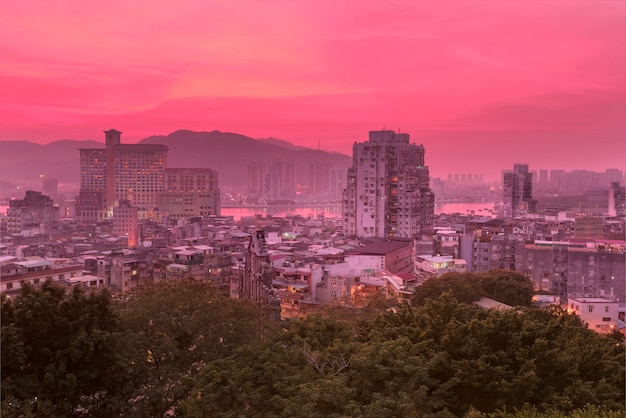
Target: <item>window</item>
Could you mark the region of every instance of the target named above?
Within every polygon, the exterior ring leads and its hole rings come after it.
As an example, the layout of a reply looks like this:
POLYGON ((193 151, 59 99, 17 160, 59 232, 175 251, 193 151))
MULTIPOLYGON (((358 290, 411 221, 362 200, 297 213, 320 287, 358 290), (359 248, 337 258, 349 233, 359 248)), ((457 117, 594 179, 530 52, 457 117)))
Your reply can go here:
POLYGON ((608 314, 609 310, 609 306, 605 306, 605 312, 607 312, 608 314))
POLYGON ((610 322, 611 320, 611 318, 609 317, 603 317, 602 320, 604 322, 610 322))
POLYGON ((588 312, 590 313, 594 312, 593 311, 594 306, 593 305, 589 305, 588 308, 588 312))

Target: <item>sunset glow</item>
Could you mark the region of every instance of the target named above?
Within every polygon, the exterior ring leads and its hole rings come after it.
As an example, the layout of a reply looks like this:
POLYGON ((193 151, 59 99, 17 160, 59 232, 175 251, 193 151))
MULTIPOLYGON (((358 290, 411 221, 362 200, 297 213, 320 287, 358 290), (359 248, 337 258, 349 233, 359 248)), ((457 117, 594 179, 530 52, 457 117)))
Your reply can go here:
POLYGON ((352 143, 366 139, 368 130, 392 129, 410 133, 412 141, 426 145, 428 161, 436 175, 453 169, 434 165, 446 163, 466 170, 501 169, 521 160, 536 168, 624 168, 626 120, 626 15, 623 0, 558 0, 536 1, 499 0, 355 1, 301 1, 273 0, 145 2, 112 0, 107 2, 37 0, 0 3, 0 139, 45 143, 61 139, 101 139, 104 128, 124 131, 124 142, 134 142, 151 135, 166 135, 178 129, 232 131, 256 138, 275 137, 306 146, 351 154, 352 143))

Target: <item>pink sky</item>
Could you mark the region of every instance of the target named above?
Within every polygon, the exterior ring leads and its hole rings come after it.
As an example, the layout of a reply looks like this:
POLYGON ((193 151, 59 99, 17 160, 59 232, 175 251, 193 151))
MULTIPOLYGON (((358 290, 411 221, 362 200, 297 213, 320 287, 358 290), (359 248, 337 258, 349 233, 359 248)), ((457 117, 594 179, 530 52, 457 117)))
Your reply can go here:
POLYGON ((409 133, 413 142, 425 144, 427 163, 435 174, 463 171, 500 170, 520 161, 534 168, 626 169, 626 8, 622 0, 438 0, 375 1, 212 0, 140 1, 29 0, 0 3, 0 141, 17 139, 43 143, 61 139, 103 139, 102 130, 113 128, 124 131, 123 142, 131 143, 152 135, 166 135, 177 129, 231 131, 257 138, 272 136, 298 144, 351 154, 351 144, 367 139, 367 131, 385 128, 409 133))

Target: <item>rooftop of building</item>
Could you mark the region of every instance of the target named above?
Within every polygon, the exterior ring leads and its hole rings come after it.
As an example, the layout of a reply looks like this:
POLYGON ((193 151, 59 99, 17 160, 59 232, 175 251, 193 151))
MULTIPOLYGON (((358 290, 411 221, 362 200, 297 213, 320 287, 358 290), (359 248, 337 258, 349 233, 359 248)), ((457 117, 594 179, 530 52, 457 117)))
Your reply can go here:
POLYGON ((479 300, 474 302, 474 304, 484 309, 489 309, 506 310, 513 309, 513 307, 511 306, 486 297, 481 297, 479 300))
MULTIPOLYGON (((116 149, 127 150, 150 150, 148 149, 163 151, 167 151, 170 149, 166 145, 160 144, 149 144, 141 143, 139 144, 116 144, 112 146, 116 149)), ((102 151, 106 150, 106 148, 79 148, 80 151, 102 151)))
POLYGON ((609 299, 600 297, 570 297, 567 299, 581 303, 611 303, 620 304, 618 303, 620 302, 609 299))
POLYGON ((453 260, 453 258, 451 255, 439 256, 435 256, 428 254, 419 254, 421 255, 416 255, 416 257, 430 262, 439 263, 448 262, 453 260))
POLYGON ((385 240, 371 243, 359 248, 349 251, 348 255, 385 255, 391 253, 400 249, 412 246, 412 241, 407 241, 385 240))

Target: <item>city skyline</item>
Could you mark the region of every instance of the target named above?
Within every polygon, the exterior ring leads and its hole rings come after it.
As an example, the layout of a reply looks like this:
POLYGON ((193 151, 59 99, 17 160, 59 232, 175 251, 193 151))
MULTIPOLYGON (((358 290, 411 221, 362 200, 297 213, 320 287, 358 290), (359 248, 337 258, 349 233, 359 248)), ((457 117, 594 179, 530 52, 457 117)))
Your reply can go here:
POLYGON ((531 169, 547 168, 603 170, 607 168, 624 169, 626 114, 626 47, 626 13, 620 2, 609 0, 554 1, 543 3, 450 0, 426 3, 402 1, 382 4, 354 2, 308 4, 277 1, 246 1, 228 5, 188 1, 171 6, 150 4, 150 8, 114 1, 96 5, 67 0, 61 7, 53 2, 3 3, 0 7, 0 51, 3 55, 0 140, 22 140, 44 143, 65 139, 99 140, 102 130, 117 128, 125 132, 125 140, 131 144, 151 135, 166 135, 178 129, 235 132, 255 138, 275 137, 298 145, 351 154, 352 143, 363 141, 369 131, 387 129, 410 134, 413 142, 427 147, 427 158, 434 177, 456 172, 483 173, 492 178, 515 163, 527 163, 531 169))

